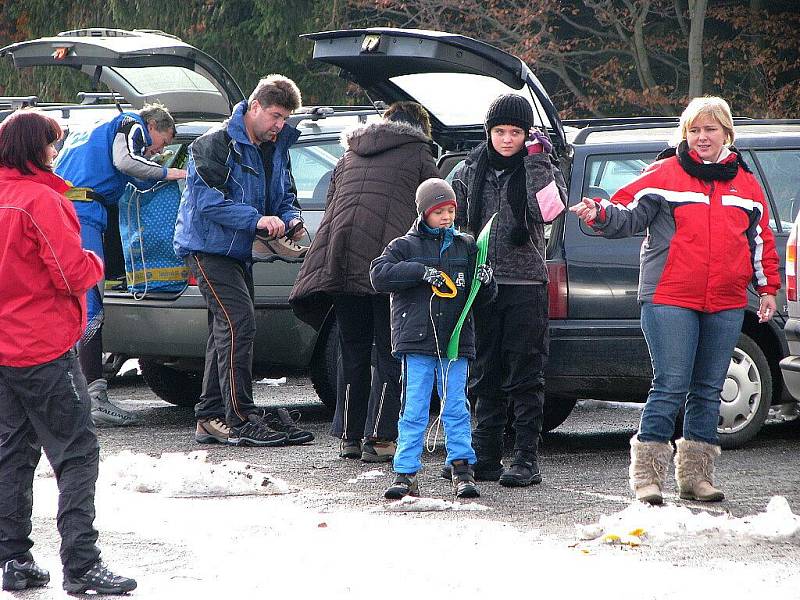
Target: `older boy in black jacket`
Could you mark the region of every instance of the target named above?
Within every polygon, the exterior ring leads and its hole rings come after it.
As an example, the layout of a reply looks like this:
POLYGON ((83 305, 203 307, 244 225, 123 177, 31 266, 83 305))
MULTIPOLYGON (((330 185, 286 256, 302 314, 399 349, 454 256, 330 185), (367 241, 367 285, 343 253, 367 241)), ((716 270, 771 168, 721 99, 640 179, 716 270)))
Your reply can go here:
POLYGON ((406 235, 392 241, 380 256, 372 262, 370 273, 372 285, 379 292, 391 292, 392 352, 402 360, 402 407, 398 430, 398 446, 394 458, 395 482, 386 490, 385 497, 390 499, 419 494, 416 473, 422 466, 420 460, 425 429, 428 422, 430 398, 435 378, 442 404, 441 417, 445 430, 446 464, 452 466, 452 480, 456 496, 463 498, 480 496, 470 467, 477 460, 472 446, 469 407, 466 396, 467 361, 475 358, 475 339, 471 313, 463 325, 457 360, 447 360, 447 345, 465 304, 474 275, 482 284, 477 302, 490 302, 496 294, 496 286, 489 265, 476 265, 477 247, 473 238, 454 229, 456 210, 455 192, 446 181, 434 178, 421 183, 417 191, 416 200, 419 217, 406 235), (444 290, 447 276, 456 290, 454 297, 442 297, 433 292, 431 286, 444 290))

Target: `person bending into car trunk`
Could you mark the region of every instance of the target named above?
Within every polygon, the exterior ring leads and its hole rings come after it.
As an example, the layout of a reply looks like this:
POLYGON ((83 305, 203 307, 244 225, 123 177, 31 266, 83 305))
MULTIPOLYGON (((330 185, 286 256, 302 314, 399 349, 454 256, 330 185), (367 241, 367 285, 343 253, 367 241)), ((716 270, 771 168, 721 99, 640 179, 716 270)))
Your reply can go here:
POLYGON ((301 134, 285 121, 301 104, 300 91, 292 80, 274 73, 261 80, 248 99, 237 104, 228 120, 197 138, 189 147, 187 186, 180 204, 174 238, 174 249, 190 269, 207 304, 209 331, 201 396, 195 408, 197 423, 195 439, 198 443, 220 443, 238 445, 271 446, 312 441, 314 434, 300 430, 285 409, 265 414, 254 405, 252 391, 253 344, 256 330, 252 268, 252 249, 257 229, 277 238, 294 226, 296 240, 304 234, 289 163, 289 149, 301 134))
POLYGON ((391 240, 405 234, 416 218, 415 194, 419 183, 438 175, 430 138, 431 131, 429 115, 421 105, 413 102, 397 102, 388 107, 380 121, 351 129, 342 135, 342 143, 347 149, 333 171, 328 191, 326 211, 289 298, 296 316, 320 330, 332 305, 338 327, 341 359, 337 383, 337 399, 331 434, 341 439, 339 454, 342 458, 360 459, 366 462, 391 462, 396 449, 398 416, 400 411, 400 363, 391 353, 389 296, 374 291, 369 279, 369 266, 391 240), (372 370, 373 348, 376 361, 372 370))
MULTIPOLYGON (((161 104, 149 104, 138 112, 124 112, 88 131, 74 131, 67 138, 54 167, 55 172, 73 186, 66 194, 74 203, 81 226, 82 245, 104 259, 104 235, 107 225, 108 208, 116 205, 129 183, 146 190, 159 180, 176 180, 186 177, 186 172, 181 169, 169 169, 147 158, 158 153, 173 139, 175 131, 174 121, 169 113, 161 104)), ((102 356, 103 295, 104 280, 87 292, 89 318, 79 348, 79 360, 84 375, 89 382, 89 391, 92 402, 92 418, 96 426, 122 426, 137 422, 133 414, 110 402, 107 395, 107 382, 103 375, 102 356)))
POLYGON ((11 591, 44 586, 49 582, 49 573, 36 564, 31 553, 33 479, 43 449, 53 468, 59 491, 57 526, 62 539, 63 587, 67 592, 121 594, 135 589, 135 580, 115 575, 102 564, 96 543, 99 533, 93 528, 95 484, 98 476, 99 446, 90 415, 91 404, 85 379, 79 367, 74 347, 87 323, 86 294, 103 276, 103 262, 95 253, 81 248, 80 225, 73 205, 64 195, 69 186, 51 170, 57 151, 54 146, 63 133, 55 120, 31 109, 14 112, 0 126, 0 330, 0 564, 2 568, 2 589, 11 591))
POLYGON ((474 470, 476 480, 497 481, 507 487, 520 487, 542 482, 538 462, 538 442, 543 423, 544 389, 544 371, 549 351, 547 270, 545 260, 544 222, 553 220, 564 208, 566 194, 562 176, 554 166, 548 154, 552 147, 547 137, 533 128, 534 118, 531 103, 521 95, 509 94, 496 98, 488 109, 485 120, 487 140, 470 153, 463 168, 454 176, 453 185, 458 201, 458 223, 476 236, 494 214, 498 212, 487 253, 499 288, 494 302, 475 307, 476 359, 471 372, 469 393, 476 401, 475 411, 477 422, 473 437, 477 460, 474 470), (515 441, 510 467, 504 470, 502 462, 503 438, 510 402, 513 406, 515 441))
POLYGON ((674 452, 670 442, 680 408, 685 407, 682 438, 676 441, 675 476, 681 498, 708 502, 722 500, 725 494, 713 485, 714 460, 720 455, 717 430, 722 388, 733 351, 740 336, 749 283, 760 295, 759 319, 763 324, 775 314, 775 295, 780 286, 778 258, 769 221, 768 206, 759 184, 735 147, 733 121, 727 101, 716 97, 694 98, 682 113, 675 147, 668 148, 635 180, 617 191, 610 201, 586 198, 569 209, 604 237, 623 238, 648 230, 641 254, 639 293, 642 327, 652 361, 653 380, 636 435, 631 440, 630 484, 638 500, 651 504, 661 504, 666 472, 674 452))

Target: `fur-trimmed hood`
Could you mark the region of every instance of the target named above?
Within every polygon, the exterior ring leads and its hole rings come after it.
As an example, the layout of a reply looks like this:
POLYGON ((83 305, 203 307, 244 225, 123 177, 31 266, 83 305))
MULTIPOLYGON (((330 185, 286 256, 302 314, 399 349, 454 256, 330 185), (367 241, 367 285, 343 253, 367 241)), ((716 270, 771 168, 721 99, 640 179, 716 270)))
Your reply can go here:
POLYGON ((346 130, 341 134, 340 143, 360 156, 368 156, 381 153, 391 148, 414 142, 431 142, 430 138, 419 128, 403 122, 382 120, 371 124, 358 126, 346 130))

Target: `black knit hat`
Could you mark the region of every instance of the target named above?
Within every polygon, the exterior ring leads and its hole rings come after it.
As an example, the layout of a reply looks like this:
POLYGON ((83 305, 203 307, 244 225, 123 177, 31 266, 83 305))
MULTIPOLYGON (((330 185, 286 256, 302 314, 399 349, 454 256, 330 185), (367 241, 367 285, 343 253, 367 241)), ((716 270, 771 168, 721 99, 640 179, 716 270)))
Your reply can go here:
POLYGON ((485 125, 487 133, 494 127, 498 125, 513 125, 519 127, 527 133, 534 124, 534 117, 531 104, 522 96, 515 94, 506 94, 500 96, 493 101, 487 112, 485 120, 485 125))

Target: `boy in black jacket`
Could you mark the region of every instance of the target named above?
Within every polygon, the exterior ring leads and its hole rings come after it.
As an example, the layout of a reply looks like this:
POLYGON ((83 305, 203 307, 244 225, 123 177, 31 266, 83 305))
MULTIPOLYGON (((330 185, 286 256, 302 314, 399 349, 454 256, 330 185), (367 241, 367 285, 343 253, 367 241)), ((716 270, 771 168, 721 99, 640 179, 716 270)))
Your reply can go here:
POLYGON ((372 262, 370 276, 373 287, 379 292, 391 292, 392 352, 402 360, 402 407, 398 430, 398 444, 394 459, 395 481, 385 492, 386 499, 399 499, 406 495, 419 496, 416 474, 420 468, 423 439, 428 420, 431 393, 435 378, 442 404, 441 418, 444 425, 447 454, 446 464, 451 466, 455 496, 465 498, 480 496, 471 470, 476 458, 471 442, 470 412, 466 393, 468 359, 475 359, 475 339, 471 313, 463 325, 457 360, 447 360, 447 345, 467 299, 473 275, 483 284, 477 298, 477 302, 490 302, 496 294, 496 286, 489 265, 476 265, 477 247, 473 238, 455 230, 456 199, 452 187, 444 180, 433 178, 421 183, 416 194, 417 209, 420 216, 406 235, 392 241, 380 256, 372 262), (455 296, 448 298, 433 293, 432 286, 445 291, 447 276, 455 289, 455 296))

